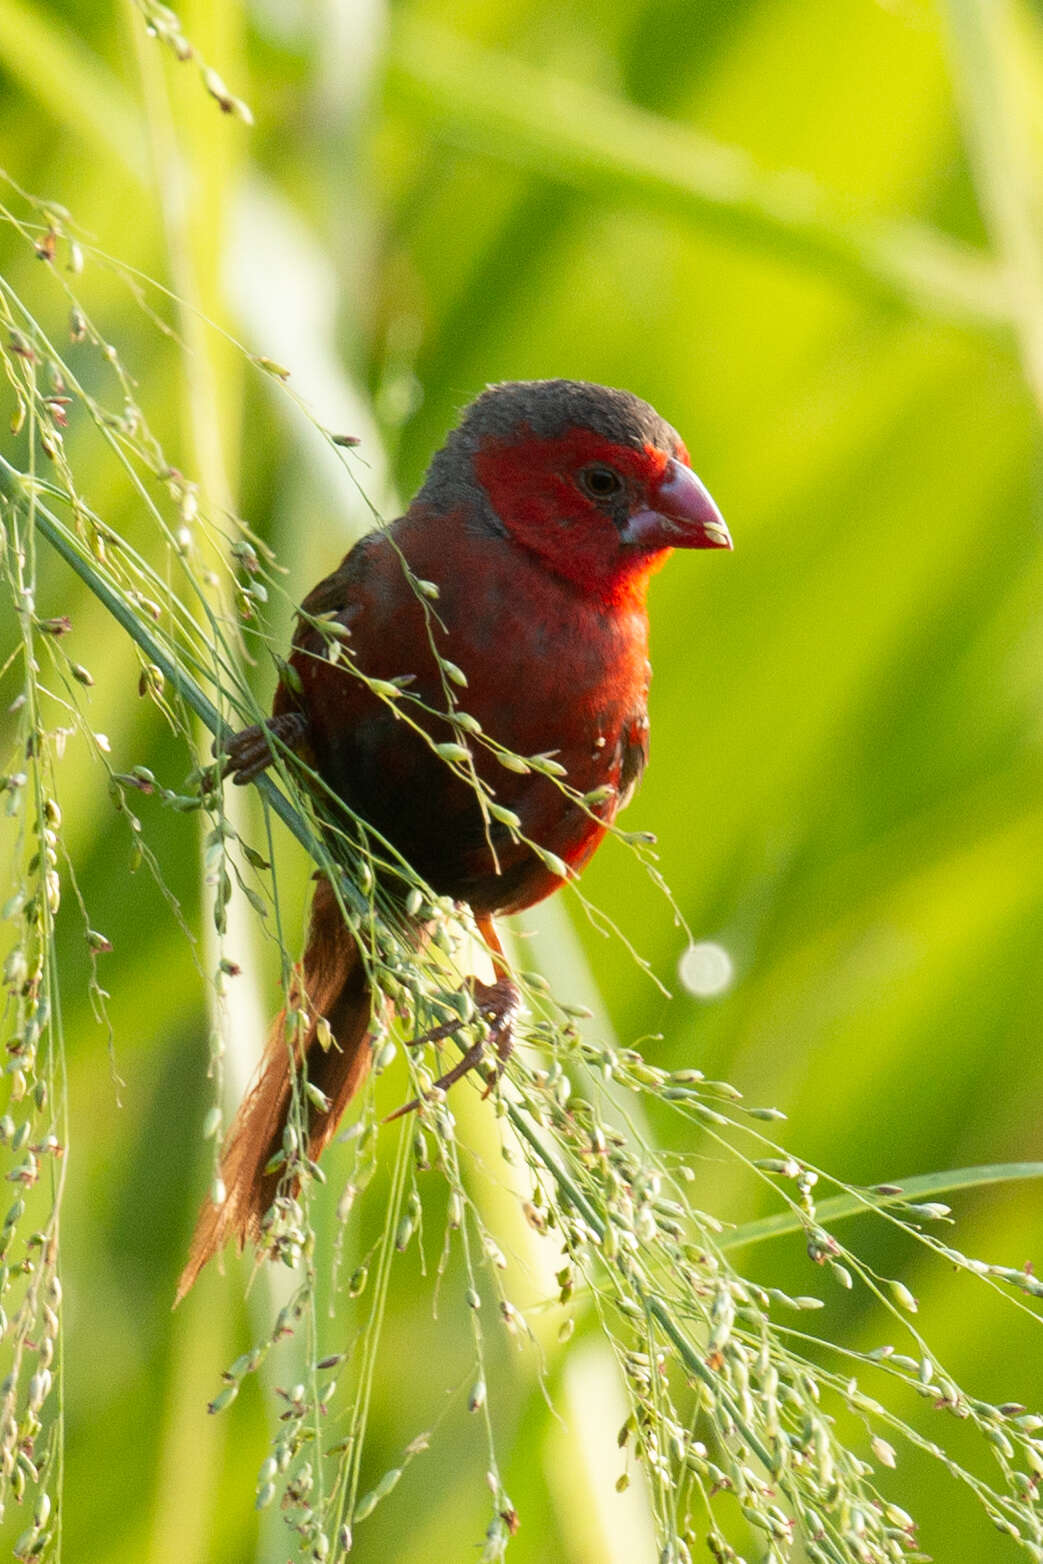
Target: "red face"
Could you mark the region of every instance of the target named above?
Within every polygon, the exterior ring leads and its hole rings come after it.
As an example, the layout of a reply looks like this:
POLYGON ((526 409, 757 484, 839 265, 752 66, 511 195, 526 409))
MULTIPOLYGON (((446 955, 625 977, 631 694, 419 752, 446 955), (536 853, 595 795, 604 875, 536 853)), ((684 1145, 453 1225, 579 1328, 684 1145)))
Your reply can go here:
POLYGON ((609 601, 643 592, 648 577, 663 561, 672 548, 732 548, 729 532, 710 496, 690 467, 687 452, 681 444, 673 454, 647 444, 643 449, 615 444, 589 429, 575 427, 556 437, 486 442, 474 457, 474 469, 496 512, 514 539, 541 557, 555 571, 609 601))

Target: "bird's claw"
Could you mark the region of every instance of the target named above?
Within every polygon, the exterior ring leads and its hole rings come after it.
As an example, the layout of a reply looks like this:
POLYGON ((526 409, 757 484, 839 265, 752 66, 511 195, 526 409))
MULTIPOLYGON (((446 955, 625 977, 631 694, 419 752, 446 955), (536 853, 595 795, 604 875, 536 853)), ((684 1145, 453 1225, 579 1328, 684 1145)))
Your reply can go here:
POLYGON ((254 780, 274 762, 278 753, 271 739, 291 749, 297 749, 307 734, 308 720, 302 712, 292 711, 279 714, 261 723, 250 726, 222 740, 215 740, 213 751, 219 758, 222 775, 231 774, 235 784, 244 785, 254 780))
MULTIPOLYGON (((471 1045, 453 1067, 434 1083, 432 1090, 445 1091, 482 1062, 489 1042, 494 1046, 497 1061, 483 1093, 483 1100, 489 1096, 501 1077, 513 1050, 513 1023, 521 1007, 521 996, 517 986, 510 977, 502 977, 490 984, 474 981, 472 989, 478 1012, 487 1026, 487 1032, 471 1045)), ((408 1046, 417 1047, 430 1042, 441 1041, 457 1033, 465 1023, 462 1017, 439 1025, 409 1042, 408 1046)), ((419 1108, 422 1099, 416 1098, 389 1114, 384 1122, 390 1122, 419 1108)))

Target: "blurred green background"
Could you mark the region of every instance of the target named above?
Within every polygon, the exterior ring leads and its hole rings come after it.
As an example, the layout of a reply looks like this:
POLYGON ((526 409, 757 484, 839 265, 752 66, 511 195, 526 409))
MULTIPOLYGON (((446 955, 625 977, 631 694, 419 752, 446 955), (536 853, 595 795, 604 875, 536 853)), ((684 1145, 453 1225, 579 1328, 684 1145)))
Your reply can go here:
MULTIPOLYGON (((256 116, 254 129, 221 115, 190 64, 175 65, 130 3, 0 1, 0 149, 22 187, 66 204, 99 246, 165 283, 248 345, 286 365, 323 422, 364 436, 362 482, 379 505, 410 494, 458 408, 490 380, 565 375, 630 387, 678 426, 737 539, 734 556, 678 557, 653 585, 653 762, 626 824, 658 833, 662 867, 696 936, 723 943, 736 967, 728 993, 698 1001, 675 982, 683 942, 663 899, 624 850, 607 846, 583 881, 676 992, 669 1002, 573 903, 539 908, 529 921, 566 997, 595 996, 598 1024, 673 1069, 690 1063, 788 1111, 787 1146, 853 1182, 1039 1154, 1043 1101, 1043 465, 1043 26, 1037 8, 1009 0, 485 0, 480 4, 366 0, 196 0, 180 10, 185 32, 256 116)), ((218 1420, 204 1413, 223 1367, 263 1331, 272 1303, 262 1284, 243 1302, 244 1265, 207 1276, 175 1316, 168 1309, 207 1172, 206 994, 189 944, 146 877, 129 875, 127 837, 96 769, 71 752, 60 795, 91 920, 115 945, 106 963, 120 1091, 87 1000, 82 939, 70 917, 65 952, 72 1127, 64 1227, 67 1346, 66 1558, 78 1561, 279 1561, 290 1551, 278 1517, 251 1509, 272 1413, 255 1384, 218 1420)), ((154 330, 118 279, 91 256, 79 287, 132 371, 167 451, 276 545, 297 598, 368 524, 368 510, 301 419, 217 336, 186 317, 187 357, 154 330)), ((621 1392, 589 1337, 566 1363, 550 1332, 544 1349, 555 1412, 543 1397, 536 1354, 490 1338, 497 1451, 523 1525, 508 1555, 519 1564, 649 1564, 657 1556, 637 1495, 613 1496, 621 1392)), ((357 1535, 357 1557, 424 1564, 475 1557, 489 1515, 480 1432, 455 1401, 433 1445, 357 1535)), ((466 1310, 432 1297, 412 1258, 398 1267, 373 1411, 373 1480, 435 1416, 468 1363, 466 1310)), ((1030 1401, 1043 1380, 1038 1339, 990 1295, 870 1231, 864 1243, 920 1295, 927 1339, 971 1392, 1030 1401)), ((72 614, 76 654, 96 672, 89 710, 121 769, 143 762, 176 787, 193 763, 136 691, 137 665, 118 629, 47 559, 43 611, 72 614)), ((903 1462, 893 1490, 921 1518, 925 1550, 956 1564, 1015 1556, 938 1470, 903 1462)), ((1040 1256, 1038 1192, 1015 1186, 958 1201, 964 1251, 1017 1266, 1040 1256)), ((197 822, 142 804, 147 836, 190 923, 202 924, 197 822)), ((144 545, 149 523, 116 475, 72 429, 67 443, 95 509, 144 545)), ((275 998, 277 961, 261 947, 259 991, 237 1002, 232 1082, 243 1079, 275 998)), ((763 1197, 730 1163, 708 1160, 697 1204, 732 1218, 759 1214, 763 1197)), ((56 330, 63 311, 32 256, 0 227, 0 267, 56 330)), ((813 1292, 819 1280, 796 1239, 755 1255, 781 1287, 813 1292)), ((877 1339, 856 1298, 832 1303, 828 1329, 867 1347, 877 1339)), ((512 1238, 540 1296, 539 1262, 522 1228, 512 1238)), ((285 870, 303 906, 307 867, 289 850, 285 870)), ((489 1136, 478 1107, 460 1103, 464 1135, 489 1136)), ((350 1247, 380 1220, 378 1187, 350 1247)))

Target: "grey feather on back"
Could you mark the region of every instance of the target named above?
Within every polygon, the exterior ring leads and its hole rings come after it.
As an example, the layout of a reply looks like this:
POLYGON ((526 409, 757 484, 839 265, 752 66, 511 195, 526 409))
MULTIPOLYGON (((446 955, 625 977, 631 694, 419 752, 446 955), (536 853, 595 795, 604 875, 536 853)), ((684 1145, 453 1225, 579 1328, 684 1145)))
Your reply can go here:
POLYGON ((487 387, 464 411, 460 421, 432 460, 416 501, 445 512, 465 504, 472 510, 477 502, 483 523, 502 533, 503 529, 474 474, 472 455, 489 439, 508 442, 526 437, 553 438, 571 427, 588 428, 616 444, 640 448, 647 444, 674 453, 682 446, 676 431, 648 404, 630 392, 586 382, 559 380, 505 382, 487 387))

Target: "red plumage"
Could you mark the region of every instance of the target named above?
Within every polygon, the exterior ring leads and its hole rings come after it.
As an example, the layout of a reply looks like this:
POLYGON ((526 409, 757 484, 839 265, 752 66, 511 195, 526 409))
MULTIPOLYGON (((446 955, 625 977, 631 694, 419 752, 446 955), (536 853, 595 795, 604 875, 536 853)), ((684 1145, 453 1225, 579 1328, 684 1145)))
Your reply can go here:
MULTIPOLYGON (((290 659, 300 687, 278 686, 271 725, 283 740, 306 752, 326 785, 393 846, 434 891, 469 905, 495 951, 492 916, 531 906, 563 881, 519 836, 535 843, 576 872, 584 865, 640 777, 647 755, 647 584, 672 547, 731 547, 728 533, 674 430, 636 396, 578 382, 513 382, 490 388, 473 404, 432 463, 424 486, 402 519, 365 537, 305 600, 290 659), (397 713, 399 704, 439 743, 467 738, 452 721, 439 655, 465 671, 457 706, 479 722, 482 734, 517 756, 553 755, 577 793, 605 790, 594 819, 545 774, 505 769, 480 737, 467 740, 476 770, 521 828, 484 819, 473 791, 397 713), (327 660, 328 642, 310 620, 335 617, 355 667, 371 679, 412 678, 402 702, 383 702, 348 667, 327 660), (437 599, 418 594, 417 581, 435 583, 437 599)), ((371 1036, 379 1027, 357 953, 328 886, 319 882, 302 970, 311 1027, 300 1048, 309 1078, 332 1100, 329 1113, 311 1112, 309 1157, 318 1156, 369 1068, 371 1036), (324 1014, 338 1046, 326 1053, 316 1043, 316 1020, 324 1014)), ((222 1155, 223 1205, 204 1207, 178 1297, 228 1237, 255 1238, 279 1180, 263 1170, 281 1141, 291 1095, 290 1060, 280 1017, 222 1155)), ((237 780, 249 780, 272 759, 267 733, 262 727, 237 736, 229 748, 237 780)), ((509 1046, 509 996, 499 1021, 501 1053, 509 1046)), ((511 988, 500 962, 500 1001, 511 988)))

